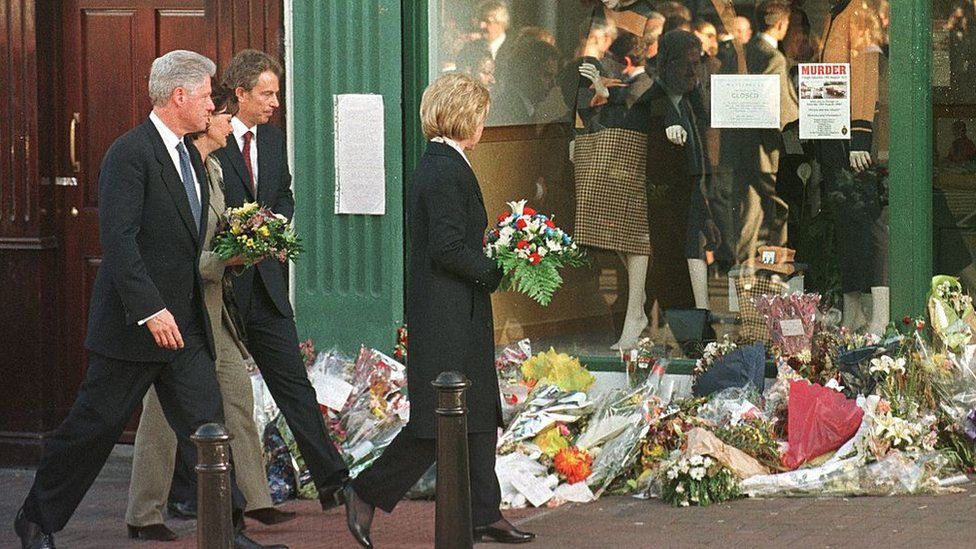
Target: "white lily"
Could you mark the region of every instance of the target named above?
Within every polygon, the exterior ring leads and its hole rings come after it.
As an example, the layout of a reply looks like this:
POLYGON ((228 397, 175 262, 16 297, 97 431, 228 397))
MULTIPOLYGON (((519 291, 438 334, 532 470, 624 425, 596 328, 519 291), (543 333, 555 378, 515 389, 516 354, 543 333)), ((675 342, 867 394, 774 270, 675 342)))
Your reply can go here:
POLYGON ((513 213, 517 216, 523 215, 523 210, 528 200, 522 199, 524 200, 506 202, 513 213))

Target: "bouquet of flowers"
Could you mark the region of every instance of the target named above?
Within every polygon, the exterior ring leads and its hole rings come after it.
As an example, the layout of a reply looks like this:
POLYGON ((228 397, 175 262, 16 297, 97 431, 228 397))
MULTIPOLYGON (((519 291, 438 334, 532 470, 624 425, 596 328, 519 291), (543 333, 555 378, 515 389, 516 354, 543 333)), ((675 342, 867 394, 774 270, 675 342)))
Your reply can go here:
POLYGON ((717 461, 708 456, 695 455, 688 457, 682 457, 670 464, 666 471, 661 495, 662 500, 676 506, 687 506, 691 505, 706 506, 712 503, 718 503, 738 497, 739 493, 735 475, 717 461))
POLYGON ((237 208, 228 208, 223 217, 218 224, 216 233, 213 239, 213 251, 225 260, 238 255, 243 257, 246 266, 250 266, 266 257, 272 257, 283 263, 296 258, 302 251, 300 240, 295 233, 291 222, 283 215, 274 213, 254 202, 249 202, 237 208))
POLYGON ((514 290, 525 294, 545 307, 550 303, 553 295, 563 282, 558 269, 567 266, 581 266, 585 264, 584 254, 567 234, 556 226, 552 219, 525 205, 526 201, 508 202, 511 211, 500 215, 495 228, 489 231, 485 238, 485 254, 496 261, 505 273, 500 288, 514 290))

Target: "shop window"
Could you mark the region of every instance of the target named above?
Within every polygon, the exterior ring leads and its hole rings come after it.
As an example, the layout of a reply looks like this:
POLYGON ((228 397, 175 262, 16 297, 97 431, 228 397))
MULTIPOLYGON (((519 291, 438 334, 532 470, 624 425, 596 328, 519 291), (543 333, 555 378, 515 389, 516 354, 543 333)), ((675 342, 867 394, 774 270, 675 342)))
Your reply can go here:
POLYGON ((976 2, 960 0, 933 0, 933 65, 932 72, 933 94, 933 175, 933 260, 935 272, 952 274, 960 277, 971 293, 976 289, 976 268, 973 264, 973 252, 976 247, 976 155, 973 136, 976 131, 976 2))
POLYGON ((547 308, 518 293, 502 292, 493 295, 496 341, 501 346, 529 336, 537 350, 550 347, 582 355, 613 355, 646 336, 678 355, 693 355, 702 344, 683 340, 729 336, 769 340, 769 334, 752 298, 767 292, 820 292, 828 321, 844 323, 857 330, 877 329, 887 323, 887 2, 883 0, 808 0, 804 2, 734 2, 734 13, 716 11, 725 1, 652 2, 645 0, 519 0, 515 1, 433 0, 430 14, 430 77, 458 70, 480 78, 491 90, 492 108, 482 142, 469 155, 482 187, 490 221, 507 209, 506 201, 526 199, 535 210, 549 214, 588 251, 589 267, 564 270, 564 284, 547 308), (809 63, 830 67, 801 74, 800 65, 809 63), (805 117, 808 135, 800 136, 800 118, 805 117))

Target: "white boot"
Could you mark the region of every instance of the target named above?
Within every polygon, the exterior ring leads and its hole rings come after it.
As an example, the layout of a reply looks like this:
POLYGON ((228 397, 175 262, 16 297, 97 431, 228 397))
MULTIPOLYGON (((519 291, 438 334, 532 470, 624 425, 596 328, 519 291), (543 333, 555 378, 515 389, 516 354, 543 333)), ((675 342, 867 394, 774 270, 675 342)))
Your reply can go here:
POLYGON ((843 295, 843 313, 841 325, 853 332, 859 331, 865 325, 866 321, 861 303, 861 292, 850 292, 843 295))
POLYGON ((691 284, 694 296, 696 308, 710 310, 708 289, 707 270, 707 265, 705 261, 700 259, 687 259, 691 284))
POLYGON ((628 297, 627 310, 622 333, 618 341, 610 347, 614 350, 626 350, 635 348, 640 335, 648 325, 648 321, 644 308, 646 296, 645 287, 650 256, 634 254, 621 254, 621 259, 625 262, 628 278, 628 297))
POLYGON ((871 287, 872 305, 872 311, 870 324, 868 326, 868 332, 879 336, 883 336, 887 328, 889 321, 889 288, 883 286, 871 287))

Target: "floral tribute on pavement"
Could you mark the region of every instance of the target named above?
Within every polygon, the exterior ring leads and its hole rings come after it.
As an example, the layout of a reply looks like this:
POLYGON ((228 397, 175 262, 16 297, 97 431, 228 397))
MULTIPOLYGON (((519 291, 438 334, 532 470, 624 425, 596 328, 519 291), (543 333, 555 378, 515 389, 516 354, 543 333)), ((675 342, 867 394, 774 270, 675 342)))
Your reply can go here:
MULTIPOLYGON (((607 492, 659 499, 674 506, 703 506, 740 497, 936 494, 956 490, 976 464, 976 317, 971 300, 952 277, 933 278, 927 320, 907 317, 882 335, 850 333, 825 323, 816 294, 757 299, 773 338, 771 349, 757 342, 724 339, 707 346, 693 373, 693 395, 669 371, 672 361, 645 340, 637 350, 623 353, 629 385, 607 390, 594 389, 596 379, 576 357, 551 349, 534 353, 528 339, 501 350, 496 360, 505 426, 499 435, 496 471, 501 485, 503 507, 548 506, 595 500, 607 492), (775 365, 775 379, 763 378, 767 362, 775 365)), ((309 374, 336 443, 355 475, 375 459, 409 418, 403 364, 365 347, 354 361, 333 353, 309 353, 309 374)), ((284 452, 269 451, 269 460, 287 458, 292 464, 292 493, 303 495, 300 457, 286 439, 284 452)), ((285 435, 260 393, 256 391, 257 413, 279 439, 285 435)), ((405 357, 406 337, 398 339, 405 357)))

